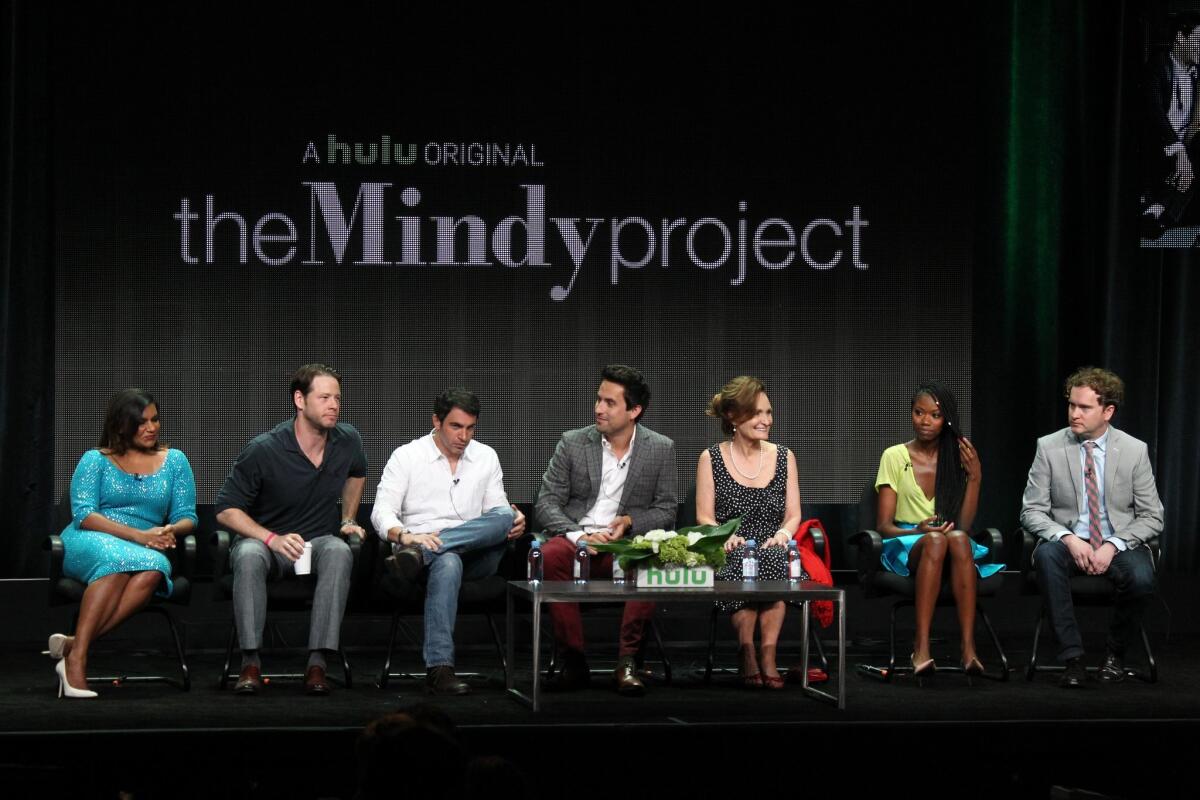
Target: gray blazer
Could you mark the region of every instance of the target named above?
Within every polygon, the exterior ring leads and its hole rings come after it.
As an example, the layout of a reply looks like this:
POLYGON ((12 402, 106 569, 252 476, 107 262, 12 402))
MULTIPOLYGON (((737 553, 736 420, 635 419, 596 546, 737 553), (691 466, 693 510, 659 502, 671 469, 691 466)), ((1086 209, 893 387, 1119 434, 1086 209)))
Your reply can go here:
MULTIPOLYGON (((596 502, 600 488, 602 472, 602 454, 601 433, 593 425, 563 433, 545 472, 535 506, 535 522, 549 535, 558 535, 579 529, 578 522, 596 502)), ((618 512, 629 515, 633 522, 629 535, 642 534, 652 529, 673 529, 678 508, 675 450, 673 440, 638 424, 618 512)))
MULTIPOLYGON (((1104 497, 1107 514, 1115 535, 1133 548, 1154 540, 1163 530, 1164 510, 1158 494, 1145 443, 1110 426, 1105 458, 1104 481, 1104 497)), ((1049 541, 1064 530, 1072 530, 1078 519, 1085 492, 1084 479, 1080 468, 1078 440, 1068 427, 1039 439, 1024 494, 1020 521, 1024 529, 1049 541)))

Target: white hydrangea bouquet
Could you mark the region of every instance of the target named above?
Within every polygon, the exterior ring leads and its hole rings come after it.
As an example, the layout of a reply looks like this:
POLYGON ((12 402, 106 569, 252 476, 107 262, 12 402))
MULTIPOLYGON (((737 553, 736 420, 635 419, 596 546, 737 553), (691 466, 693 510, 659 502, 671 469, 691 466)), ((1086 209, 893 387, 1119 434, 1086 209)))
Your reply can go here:
POLYGON ((724 566, 726 559, 724 545, 727 539, 737 531, 741 523, 741 518, 734 518, 718 526, 712 525, 690 526, 677 531, 653 530, 643 534, 607 543, 596 543, 589 545, 598 551, 611 553, 617 558, 622 569, 628 572, 640 564, 662 568, 670 566, 710 566, 717 570, 724 566))

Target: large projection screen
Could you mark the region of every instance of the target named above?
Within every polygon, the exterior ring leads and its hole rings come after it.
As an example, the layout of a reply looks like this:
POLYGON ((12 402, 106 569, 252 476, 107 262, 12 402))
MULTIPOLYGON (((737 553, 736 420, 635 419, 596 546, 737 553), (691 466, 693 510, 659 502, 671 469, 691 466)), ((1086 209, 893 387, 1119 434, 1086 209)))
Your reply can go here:
POLYGON ((202 9, 159 9, 153 21, 121 8, 56 11, 53 136, 57 297, 56 483, 63 490, 82 451, 95 445, 106 399, 123 386, 145 386, 160 399, 165 438, 192 460, 200 503, 212 501, 237 453, 250 438, 293 413, 286 382, 300 363, 326 361, 344 373, 343 419, 362 431, 370 463, 368 502, 391 450, 428 430, 433 396, 450 384, 470 387, 484 404, 477 437, 498 450, 512 501, 531 501, 560 432, 590 423, 600 367, 618 361, 642 368, 654 393, 646 424, 676 440, 681 494, 693 483, 697 455, 721 435, 703 410, 714 391, 736 374, 764 379, 776 413, 772 439, 795 449, 805 502, 856 502, 886 445, 909 438, 908 400, 920 380, 940 379, 954 388, 970 431, 971 197, 974 76, 937 22, 866 6, 710 23, 686 34, 664 18, 604 33, 588 29, 585 11, 565 12, 554 36, 463 22, 433 29, 405 26, 398 17, 327 21, 219 17, 202 9))

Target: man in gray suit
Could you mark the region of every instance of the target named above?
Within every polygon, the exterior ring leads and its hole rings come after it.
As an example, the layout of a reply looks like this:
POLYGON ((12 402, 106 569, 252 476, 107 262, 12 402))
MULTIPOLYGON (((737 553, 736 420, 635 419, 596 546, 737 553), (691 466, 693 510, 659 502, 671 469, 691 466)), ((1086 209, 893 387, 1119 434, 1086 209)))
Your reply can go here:
MULTIPOLYGON (((551 538, 543 548, 546 580, 571 580, 577 543, 602 543, 674 526, 677 504, 675 451, 673 441, 639 424, 650 405, 650 392, 640 371, 624 365, 609 365, 602 370, 594 411, 596 424, 564 433, 545 472, 535 507, 535 519, 551 538)), ((553 603, 549 607, 561 653, 562 668, 548 688, 575 689, 587 686, 591 676, 584 654, 584 636, 577 604, 553 603)), ((618 666, 613 678, 620 694, 640 696, 645 690, 634 669, 634 657, 641 643, 645 626, 655 610, 653 603, 628 602, 621 623, 618 666)), ((605 579, 612 576, 612 556, 591 549, 591 577, 605 579)))
POLYGON ((1128 642, 1135 634, 1154 586, 1153 562, 1147 545, 1162 532, 1163 513, 1145 443, 1110 426, 1110 420, 1123 400, 1124 388, 1121 378, 1106 370, 1088 367, 1076 371, 1065 381, 1069 427, 1040 439, 1023 498, 1021 525, 1042 539, 1034 553, 1039 584, 1060 648, 1058 657, 1066 666, 1060 685, 1069 688, 1081 687, 1086 675, 1080 659, 1084 653, 1070 593, 1070 578, 1075 574, 1102 575, 1110 579, 1116 587, 1116 603, 1107 643, 1107 652, 1096 676, 1104 683, 1124 680, 1123 656, 1128 642))

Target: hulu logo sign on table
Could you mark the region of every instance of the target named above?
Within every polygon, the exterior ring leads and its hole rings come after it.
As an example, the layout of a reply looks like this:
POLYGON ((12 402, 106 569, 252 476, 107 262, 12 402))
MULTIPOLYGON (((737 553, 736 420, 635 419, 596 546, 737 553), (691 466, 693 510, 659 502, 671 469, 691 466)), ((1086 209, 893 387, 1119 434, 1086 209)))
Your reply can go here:
POLYGON ((682 566, 675 566, 660 568, 651 566, 645 567, 639 566, 637 573, 637 587, 642 588, 713 588, 715 572, 711 566, 686 567, 682 566))

